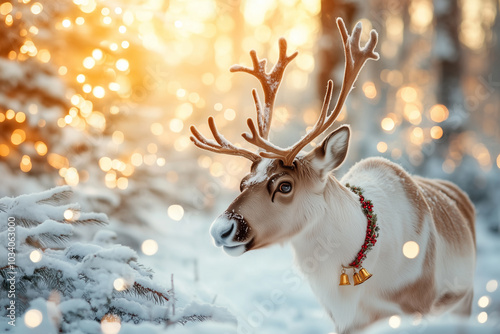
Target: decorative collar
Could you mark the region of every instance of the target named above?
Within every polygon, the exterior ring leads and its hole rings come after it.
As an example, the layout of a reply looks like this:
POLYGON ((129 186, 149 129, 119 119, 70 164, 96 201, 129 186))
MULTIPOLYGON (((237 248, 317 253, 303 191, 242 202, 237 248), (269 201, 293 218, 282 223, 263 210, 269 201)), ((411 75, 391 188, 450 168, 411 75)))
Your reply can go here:
POLYGON ((363 190, 359 187, 352 186, 347 182, 346 187, 359 196, 359 201, 363 212, 367 219, 367 224, 365 240, 354 260, 347 266, 342 266, 342 272, 339 285, 350 285, 348 277, 345 273, 345 269, 353 269, 354 286, 362 283, 372 276, 366 269, 362 268, 362 261, 366 258, 367 254, 375 245, 379 234, 379 228, 377 225, 377 216, 373 211, 373 205, 371 200, 366 200, 363 195, 363 190), (355 271, 359 268, 359 274, 355 271))

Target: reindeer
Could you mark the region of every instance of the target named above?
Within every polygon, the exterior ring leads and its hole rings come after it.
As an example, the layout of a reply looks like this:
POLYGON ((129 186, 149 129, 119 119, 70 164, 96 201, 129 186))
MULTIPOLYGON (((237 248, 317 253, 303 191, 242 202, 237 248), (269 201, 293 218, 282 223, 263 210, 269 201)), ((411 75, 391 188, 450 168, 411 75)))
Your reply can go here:
POLYGON ((252 93, 257 113, 257 127, 251 118, 247 122, 250 132, 242 134, 243 138, 260 149, 258 153, 234 145, 219 133, 212 117, 207 120, 215 141, 206 138, 193 125, 191 139, 196 146, 209 151, 245 157, 253 162, 250 173, 241 180, 241 193, 213 223, 210 232, 216 246, 221 246, 227 254, 235 256, 276 243, 291 242, 298 266, 310 282, 314 292, 341 333, 357 332, 378 320, 398 314, 414 315, 439 314, 447 311, 462 315, 470 315, 473 292, 473 275, 475 264, 475 243, 474 208, 467 195, 452 183, 442 180, 433 180, 410 175, 397 164, 379 157, 365 159, 355 164, 340 181, 332 174, 345 160, 349 147, 350 127, 344 125, 327 135, 321 143, 308 153, 301 153, 302 149, 321 134, 327 131, 336 120, 361 69, 369 58, 376 60, 380 57, 374 51, 378 36, 373 29, 364 48, 359 45, 362 28, 358 22, 350 36, 343 21, 339 18, 337 24, 342 38, 345 57, 344 79, 334 111, 328 112, 334 84, 329 80, 319 118, 307 134, 289 148, 281 148, 268 140, 274 102, 286 65, 296 57, 297 52, 287 57, 287 45, 284 39, 279 40, 279 59, 270 73, 266 73, 266 60, 259 60, 254 50, 250 52, 253 68, 236 65, 231 68, 231 72, 246 72, 256 77, 263 87, 265 98, 263 107, 254 88, 252 93), (406 257, 401 250, 408 241, 415 242, 419 250, 415 258, 406 257), (348 273, 353 273, 354 285, 350 285, 348 273))

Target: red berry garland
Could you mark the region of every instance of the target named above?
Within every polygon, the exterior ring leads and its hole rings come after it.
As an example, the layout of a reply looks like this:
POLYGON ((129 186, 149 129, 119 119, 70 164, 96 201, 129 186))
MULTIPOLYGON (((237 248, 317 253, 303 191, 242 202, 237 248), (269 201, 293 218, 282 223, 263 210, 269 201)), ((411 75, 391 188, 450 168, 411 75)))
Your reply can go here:
POLYGON ((360 187, 351 186, 350 184, 345 184, 349 189, 359 196, 359 200, 362 207, 363 212, 367 218, 367 227, 365 239, 364 243, 361 248, 356 257, 349 265, 349 266, 357 268, 361 266, 362 261, 366 258, 366 254, 371 250, 376 243, 377 239, 379 235, 379 228, 377 225, 377 215, 373 211, 373 205, 371 200, 365 200, 362 191, 360 187))

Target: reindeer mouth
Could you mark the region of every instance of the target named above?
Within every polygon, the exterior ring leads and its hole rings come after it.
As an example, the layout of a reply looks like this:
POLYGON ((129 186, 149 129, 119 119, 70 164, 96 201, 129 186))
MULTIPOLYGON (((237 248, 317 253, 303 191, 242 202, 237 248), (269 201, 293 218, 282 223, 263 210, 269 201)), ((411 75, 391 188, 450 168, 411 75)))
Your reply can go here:
POLYGON ((223 245, 222 247, 225 253, 231 256, 236 257, 241 255, 247 251, 250 250, 253 244, 254 239, 251 239, 250 241, 246 243, 233 246, 223 245))

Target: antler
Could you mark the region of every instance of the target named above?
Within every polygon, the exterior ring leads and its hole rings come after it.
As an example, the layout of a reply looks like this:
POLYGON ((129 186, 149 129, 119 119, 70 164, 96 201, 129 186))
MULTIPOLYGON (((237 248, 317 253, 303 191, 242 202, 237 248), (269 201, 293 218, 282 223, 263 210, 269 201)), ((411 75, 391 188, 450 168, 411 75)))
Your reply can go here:
POLYGON ((329 128, 334 123, 341 111, 347 97, 354 84, 361 69, 368 59, 372 59, 379 60, 379 55, 374 50, 378 40, 378 36, 375 30, 371 31, 369 40, 362 49, 359 45, 362 26, 359 22, 353 30, 352 35, 349 35, 343 20, 339 17, 336 22, 342 38, 345 56, 345 63, 344 76, 341 90, 337 102, 333 111, 327 116, 330 101, 333 89, 333 82, 329 79, 321 112, 317 121, 311 130, 300 140, 289 148, 283 149, 274 145, 262 137, 258 138, 258 134, 252 129, 253 123, 249 119, 248 124, 253 135, 243 134, 243 136, 247 141, 263 149, 260 155, 269 158, 278 158, 282 160, 285 165, 290 166, 298 153, 307 145, 318 136, 329 128))
POLYGON ((193 135, 190 138, 197 147, 214 152, 245 157, 253 162, 261 160, 260 156, 246 149, 237 147, 224 138, 218 131, 213 117, 209 117, 208 120, 209 126, 213 136, 216 141, 211 140, 207 139, 199 132, 195 126, 191 126, 190 129, 193 135))
MULTIPOLYGON (((273 68, 270 73, 266 73, 266 59, 259 60, 255 50, 251 50, 250 53, 253 65, 253 69, 234 64, 230 69, 231 72, 246 72, 256 77, 260 82, 264 92, 265 100, 264 108, 262 108, 259 98, 255 89, 252 90, 252 94, 257 112, 257 121, 259 129, 259 135, 263 138, 267 140, 269 134, 275 98, 286 67, 298 54, 298 51, 289 56, 286 55, 287 51, 287 43, 284 38, 280 38, 279 43, 279 56, 278 61, 273 68)), ((248 125, 253 134, 255 128, 253 121, 249 124, 249 120, 248 125)))
POLYGON ((306 135, 293 145, 285 149, 272 144, 268 139, 274 102, 284 71, 288 63, 296 57, 298 53, 296 52, 290 56, 286 56, 287 43, 282 37, 279 42, 280 51, 278 61, 270 73, 265 73, 266 59, 259 60, 254 49, 250 53, 253 64, 253 69, 248 68, 238 65, 231 67, 232 72, 240 71, 252 74, 261 82, 265 96, 265 105, 263 109, 255 89, 252 92, 257 112, 258 131, 252 119, 246 120, 251 133, 243 133, 242 135, 245 140, 263 150, 258 155, 248 150, 236 147, 219 134, 212 117, 209 118, 209 125, 216 142, 206 139, 195 127, 191 125, 191 139, 198 147, 215 152, 243 156, 254 162, 259 161, 261 157, 281 159, 286 166, 291 166, 297 154, 314 139, 324 132, 334 123, 341 111, 346 99, 356 80, 360 71, 368 59, 379 60, 379 55, 374 50, 378 40, 378 36, 375 30, 371 31, 369 40, 362 49, 359 44, 362 28, 361 22, 357 24, 353 30, 352 35, 349 35, 343 20, 339 17, 336 21, 342 38, 345 56, 345 63, 344 76, 340 93, 336 105, 332 112, 328 115, 328 111, 333 90, 333 80, 328 81, 327 88, 320 115, 314 126, 306 135))
MULTIPOLYGON (((260 82, 264 91, 265 101, 264 108, 262 108, 256 89, 251 90, 257 111, 257 120, 259 129, 258 133, 252 120, 248 118, 247 123, 256 140, 263 139, 266 143, 269 134, 272 115, 275 98, 286 67, 297 55, 298 51, 289 56, 286 55, 287 51, 287 44, 285 38, 279 39, 279 57, 277 62, 270 73, 266 73, 266 59, 259 60, 254 49, 250 53, 253 65, 253 69, 234 64, 230 69, 231 72, 246 72, 256 77, 260 82)), ((253 162, 261 160, 261 156, 243 148, 238 148, 225 139, 217 130, 213 117, 209 117, 208 122, 215 141, 207 139, 199 132, 195 126, 191 126, 191 131, 193 135, 189 138, 200 148, 214 152, 242 156, 249 159, 253 162)), ((251 142, 250 136, 244 136, 247 140, 251 142)), ((269 143, 271 152, 273 146, 269 143)))

